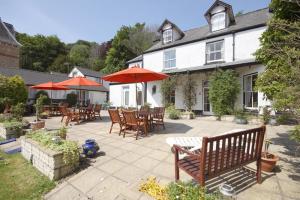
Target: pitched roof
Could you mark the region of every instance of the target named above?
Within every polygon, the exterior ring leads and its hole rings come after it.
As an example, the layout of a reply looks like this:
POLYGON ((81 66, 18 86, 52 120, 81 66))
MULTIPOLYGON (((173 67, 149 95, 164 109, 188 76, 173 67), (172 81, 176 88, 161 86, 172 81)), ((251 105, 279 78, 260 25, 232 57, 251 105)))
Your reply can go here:
POLYGON ((143 55, 140 55, 126 62, 128 64, 142 61, 143 59, 143 55))
POLYGON ((76 67, 83 75, 88 76, 100 78, 103 76, 104 76, 101 72, 95 71, 87 68, 81 67, 76 66, 76 67))
POLYGON ((8 43, 13 45, 20 46, 22 45, 16 40, 14 34, 10 31, 13 31, 14 30, 12 25, 7 23, 2 22, 1 17, 0 20, 0 41, 8 43))
MULTIPOLYGON (((22 77, 25 83, 25 84, 30 86, 39 84, 51 81, 54 82, 60 82, 69 79, 68 74, 59 73, 55 72, 42 72, 25 69, 19 68, 5 67, 1 67, 0 65, 0 74, 11 77, 12 76, 18 75, 22 77)), ((103 86, 99 86, 101 87, 80 87, 80 89, 94 91, 103 91, 105 92, 109 90, 103 86)), ((73 89, 79 89, 76 87, 69 87, 73 89)))
POLYGON ((158 29, 158 32, 162 32, 163 31, 163 27, 167 24, 170 24, 172 27, 173 28, 177 30, 177 31, 181 36, 182 38, 184 36, 184 32, 182 32, 182 30, 175 24, 167 19, 164 20, 164 21, 158 29))
POLYGON ((225 29, 220 31, 214 32, 210 32, 209 26, 207 25, 197 28, 185 31, 184 32, 185 36, 181 39, 167 44, 162 44, 162 42, 159 42, 153 45, 152 47, 145 51, 145 53, 173 47, 202 40, 228 34, 239 31, 250 29, 252 28, 266 26, 266 24, 271 15, 269 12, 269 8, 265 8, 246 13, 235 18, 236 22, 236 24, 232 25, 225 29))

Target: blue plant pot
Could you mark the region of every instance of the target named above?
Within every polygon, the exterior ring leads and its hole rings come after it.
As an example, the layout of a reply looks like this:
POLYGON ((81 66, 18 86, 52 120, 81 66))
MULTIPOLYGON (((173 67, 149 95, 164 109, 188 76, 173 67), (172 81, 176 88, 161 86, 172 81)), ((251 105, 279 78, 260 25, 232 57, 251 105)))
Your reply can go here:
POLYGON ((94 139, 89 139, 84 142, 86 143, 82 145, 83 149, 83 153, 88 157, 94 157, 97 153, 99 150, 100 149, 98 145, 95 141, 94 139))

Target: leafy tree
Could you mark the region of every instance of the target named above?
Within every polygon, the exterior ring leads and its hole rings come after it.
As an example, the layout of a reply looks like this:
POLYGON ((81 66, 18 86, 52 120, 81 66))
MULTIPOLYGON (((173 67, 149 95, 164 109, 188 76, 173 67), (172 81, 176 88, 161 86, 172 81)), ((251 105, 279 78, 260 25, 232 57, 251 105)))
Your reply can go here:
POLYGON ((22 44, 20 51, 20 64, 22 68, 31 69, 39 71, 47 71, 49 66, 51 65, 58 55, 62 54, 66 54, 66 48, 64 43, 60 41, 57 36, 46 36, 40 35, 30 36, 24 33, 17 33, 16 36, 17 40, 22 44))
POLYGON ((300 3, 296 1, 271 0, 270 8, 273 12, 272 19, 269 21, 267 30, 262 35, 260 39, 261 43, 261 48, 256 53, 256 59, 265 65, 266 69, 259 77, 256 83, 258 89, 264 93, 268 99, 272 100, 275 108, 279 110, 291 109, 296 111, 300 111, 300 39, 299 35, 300 29, 300 22, 299 18, 300 8, 300 3))
POLYGON ((237 78, 236 72, 232 70, 216 70, 212 75, 209 80, 210 87, 209 90, 209 99, 212 105, 212 109, 214 113, 218 118, 218 120, 221 120, 221 117, 224 115, 232 112, 234 108, 234 104, 238 94, 240 90, 240 85, 237 78))
POLYGON ((136 23, 134 27, 128 26, 122 26, 113 39, 112 46, 109 50, 105 60, 105 67, 102 71, 105 73, 111 73, 122 70, 122 69, 126 68, 126 61, 127 61, 141 54, 152 45, 155 37, 154 33, 150 28, 146 28, 144 23, 136 23))
POLYGON ((69 56, 72 63, 79 66, 86 66, 87 64, 87 60, 89 56, 89 50, 90 47, 84 44, 77 44, 73 46, 70 51, 69 56))
POLYGON ((124 45, 132 52, 136 55, 141 55, 145 50, 149 49, 152 45, 156 35, 155 31, 153 31, 148 27, 145 26, 145 23, 137 23, 131 30, 129 34, 129 38, 123 41, 124 45))
POLYGON ((48 69, 50 71, 60 72, 63 73, 69 73, 71 69, 70 68, 70 62, 67 55, 59 54, 61 55, 58 55, 48 69))

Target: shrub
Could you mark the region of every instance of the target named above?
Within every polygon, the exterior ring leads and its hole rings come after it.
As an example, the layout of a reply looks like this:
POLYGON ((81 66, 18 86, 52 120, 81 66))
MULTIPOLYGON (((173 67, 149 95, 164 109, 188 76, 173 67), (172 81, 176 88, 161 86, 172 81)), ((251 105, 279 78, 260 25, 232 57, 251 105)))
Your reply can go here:
POLYGON ((173 105, 170 106, 166 108, 168 109, 166 109, 168 114, 168 117, 171 119, 175 120, 180 118, 181 114, 182 113, 178 110, 174 108, 176 107, 173 105))
POLYGON ((24 103, 18 103, 17 105, 13 106, 12 107, 12 117, 18 120, 18 121, 22 121, 23 116, 25 112, 25 107, 24 103))
POLYGON ((240 119, 247 120, 248 119, 248 115, 247 114, 243 109, 238 109, 240 110, 235 110, 234 113, 234 115, 236 119, 240 119))
POLYGON ((43 105, 49 105, 51 101, 49 97, 47 92, 43 90, 41 90, 37 92, 35 96, 36 101, 41 95, 46 96, 46 98, 44 98, 43 103, 43 105))
POLYGON ((210 87, 209 90, 209 99, 212 105, 212 109, 214 113, 218 118, 216 119, 221 120, 222 116, 229 113, 233 111, 234 105, 236 99, 240 89, 240 85, 238 81, 236 73, 232 70, 217 70, 217 71, 213 73, 209 80, 210 87))
POLYGON ((58 134, 62 139, 66 139, 67 135, 67 130, 65 126, 64 126, 60 128, 58 132, 58 134))
POLYGON ((15 105, 19 103, 25 103, 27 99, 28 95, 27 91, 26 86, 23 80, 20 76, 7 77, 2 75, 0 75, 0 105, 1 109, 0 110, 3 110, 5 106, 4 103, 9 103, 9 105, 15 105), (6 99, 4 102, 3 99, 6 99))
POLYGON ((263 108, 263 122, 264 124, 268 124, 271 118, 271 112, 270 107, 267 107, 267 106, 263 108))
POLYGON ((77 103, 77 95, 74 93, 71 93, 67 94, 66 98, 66 102, 67 102, 69 106, 75 106, 77 103))
POLYGON ((167 107, 173 102, 170 102, 170 97, 172 93, 172 91, 176 89, 177 79, 177 77, 176 76, 172 76, 162 81, 161 86, 162 102, 165 106, 166 107, 167 107))
POLYGON ((216 193, 208 194, 205 189, 191 182, 179 182, 175 183, 173 182, 167 185, 168 186, 163 186, 158 183, 155 177, 151 177, 147 178, 146 182, 142 183, 139 190, 148 194, 157 200, 205 200, 217 200, 221 199, 220 193, 216 193))
POLYGON ((43 111, 43 107, 45 100, 47 97, 43 95, 40 95, 38 99, 37 98, 35 106, 36 108, 36 120, 38 120, 40 116, 43 111))
POLYGON ((290 139, 294 140, 295 141, 300 144, 300 125, 299 125, 295 126, 295 128, 291 131, 290 135, 290 139))

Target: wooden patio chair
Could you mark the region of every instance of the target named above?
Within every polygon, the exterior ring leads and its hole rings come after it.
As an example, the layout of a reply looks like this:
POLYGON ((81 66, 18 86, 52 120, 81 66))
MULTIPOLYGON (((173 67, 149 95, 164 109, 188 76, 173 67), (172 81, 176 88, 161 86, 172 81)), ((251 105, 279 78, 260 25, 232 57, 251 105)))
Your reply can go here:
POLYGON ((98 117, 99 117, 100 120, 102 120, 100 113, 102 108, 102 104, 96 104, 94 107, 93 111, 95 118, 98 117))
POLYGON ((124 128, 125 124, 124 121, 120 116, 119 110, 117 109, 108 109, 109 115, 111 119, 112 124, 111 125, 109 133, 111 133, 112 129, 114 124, 119 124, 120 128, 119 134, 120 136, 123 130, 124 132, 124 128))
POLYGON ((149 112, 150 110, 151 109, 147 106, 141 106, 140 111, 143 112, 149 112))
POLYGON ((89 104, 87 108, 85 110, 86 119, 89 120, 95 119, 95 116, 93 111, 94 107, 94 104, 89 104))
POLYGON ((144 118, 138 118, 135 111, 128 111, 124 110, 123 113, 125 124, 125 128, 123 133, 123 137, 125 137, 126 131, 130 130, 136 132, 136 139, 137 141, 138 137, 142 131, 147 135, 148 135, 146 121, 144 118))
POLYGON ((63 122, 64 117, 67 117, 65 123, 66 126, 68 126, 69 122, 72 121, 76 121, 78 125, 79 123, 80 116, 79 113, 71 110, 66 107, 62 106, 64 107, 60 107, 60 110, 62 114, 62 117, 61 122, 63 122))
POLYGON ((205 186, 205 181, 213 178, 225 173, 247 165, 252 162, 256 162, 257 167, 256 174, 257 183, 261 183, 261 155, 264 137, 266 128, 263 126, 261 127, 238 132, 212 137, 203 137, 202 142, 202 146, 200 150, 196 152, 189 151, 182 147, 174 144, 175 154, 175 180, 179 181, 179 169, 184 171, 195 179, 201 186, 205 186), (186 156, 180 159, 179 158, 180 153, 186 154, 186 156))
POLYGON ((151 124, 154 126, 163 126, 163 129, 165 129, 164 121, 165 107, 154 107, 152 116, 151 117, 151 124))

